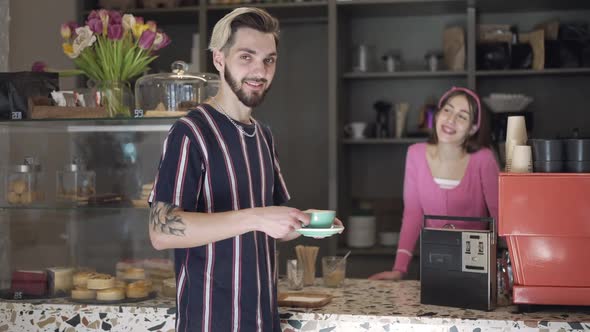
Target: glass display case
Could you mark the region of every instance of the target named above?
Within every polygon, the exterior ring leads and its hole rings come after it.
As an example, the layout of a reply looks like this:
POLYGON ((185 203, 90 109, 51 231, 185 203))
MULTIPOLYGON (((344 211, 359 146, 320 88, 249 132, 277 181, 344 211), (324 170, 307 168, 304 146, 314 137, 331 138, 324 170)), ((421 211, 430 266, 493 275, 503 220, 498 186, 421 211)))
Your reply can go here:
POLYGON ((0 287, 0 293, 5 294, 25 279, 31 284, 48 278, 46 289, 24 288, 39 296, 49 296, 57 291, 50 286, 65 288, 67 292, 76 285, 59 286, 54 279, 60 274, 87 270, 124 278, 133 273, 147 275, 157 270, 159 274, 153 274, 154 288, 161 287, 165 278, 173 277, 172 251, 156 251, 149 241, 147 197, 152 187, 164 139, 176 118, 145 118, 141 119, 120 119, 0 122, 0 163, 4 185, 0 186, 0 287), (29 204, 14 204, 14 194, 18 190, 22 197, 27 188, 43 199, 29 204), (38 164, 22 163, 28 156, 33 156, 38 164), (64 192, 67 188, 70 199, 64 205, 64 192), (30 272, 41 272, 37 277, 30 272))

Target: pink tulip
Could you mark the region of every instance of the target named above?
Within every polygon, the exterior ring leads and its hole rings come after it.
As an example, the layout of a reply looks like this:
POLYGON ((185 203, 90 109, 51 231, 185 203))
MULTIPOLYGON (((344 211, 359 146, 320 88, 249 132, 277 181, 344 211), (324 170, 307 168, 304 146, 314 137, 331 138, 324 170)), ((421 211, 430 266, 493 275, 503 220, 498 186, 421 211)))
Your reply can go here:
POLYGON ((97 18, 99 19, 100 18, 99 14, 97 10, 92 10, 88 16, 87 19, 88 21, 92 19, 97 18))
POLYGON ((111 40, 120 40, 123 36, 123 28, 121 24, 113 24, 108 26, 108 38, 111 40))
POLYGON ((77 37, 76 30, 79 26, 77 22, 71 21, 67 23, 70 29, 71 33, 71 39, 75 39, 77 37))
POLYGON ((87 22, 88 27, 96 34, 102 34, 103 30, 103 24, 101 19, 99 18, 93 18, 87 22))
POLYGON ((139 47, 146 50, 151 48, 155 39, 157 33, 150 30, 145 30, 142 34, 138 42, 139 47))
POLYGON ((80 27, 79 26, 78 23, 74 21, 71 21, 67 23, 69 27, 72 32, 75 32, 76 28, 80 27))
POLYGON ((109 25, 112 24, 122 24, 122 16, 120 12, 118 11, 111 10, 110 12, 109 10, 109 25))
POLYGON ((155 39, 153 46, 155 51, 159 50, 165 47, 171 43, 171 40, 168 35, 162 32, 158 32, 155 39))
POLYGON ((45 62, 39 61, 35 61, 32 65, 31 71, 34 72, 45 72, 47 67, 47 65, 45 62))
POLYGON ((71 37, 72 33, 72 31, 70 27, 67 23, 63 24, 62 23, 60 31, 62 38, 67 40, 68 39, 71 37))

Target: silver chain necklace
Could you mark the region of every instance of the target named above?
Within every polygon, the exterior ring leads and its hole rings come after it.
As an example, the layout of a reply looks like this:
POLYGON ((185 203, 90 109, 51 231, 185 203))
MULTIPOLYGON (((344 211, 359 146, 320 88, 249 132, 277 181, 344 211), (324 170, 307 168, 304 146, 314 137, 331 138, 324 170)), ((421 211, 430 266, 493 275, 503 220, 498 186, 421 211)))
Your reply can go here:
POLYGON ((252 121, 254 125, 254 131, 252 134, 248 134, 243 128, 242 126, 238 124, 230 117, 216 100, 212 98, 211 100, 215 103, 215 104, 222 112, 235 127, 245 136, 251 138, 255 137, 257 133, 257 127, 256 122, 252 120, 252 121))

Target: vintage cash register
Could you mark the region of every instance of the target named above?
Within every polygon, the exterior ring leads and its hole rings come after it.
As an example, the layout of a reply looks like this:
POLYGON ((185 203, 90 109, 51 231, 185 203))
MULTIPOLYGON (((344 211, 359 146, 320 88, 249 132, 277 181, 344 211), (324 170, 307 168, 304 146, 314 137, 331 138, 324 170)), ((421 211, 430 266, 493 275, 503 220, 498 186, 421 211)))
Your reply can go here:
POLYGON ((438 216, 425 215, 420 240, 420 264, 421 304, 428 304, 482 310, 493 310, 496 302, 496 226, 493 218, 438 216), (472 222, 489 223, 488 230, 461 229, 454 224, 462 224, 472 222), (429 227, 429 221, 435 224, 443 227, 429 227))

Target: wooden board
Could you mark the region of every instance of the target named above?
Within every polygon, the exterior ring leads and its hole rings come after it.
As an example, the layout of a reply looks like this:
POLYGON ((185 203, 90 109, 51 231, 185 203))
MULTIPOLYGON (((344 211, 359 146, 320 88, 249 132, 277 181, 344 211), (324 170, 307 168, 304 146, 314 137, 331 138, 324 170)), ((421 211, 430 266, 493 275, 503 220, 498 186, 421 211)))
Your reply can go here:
POLYGON ((144 117, 180 117, 184 116, 189 113, 187 112, 189 111, 161 111, 149 110, 151 111, 147 111, 144 115, 144 117))
POLYGON ((29 116, 32 119, 67 119, 90 118, 103 118, 107 117, 107 113, 105 107, 69 107, 47 106, 31 106, 29 116))
POLYGON ((285 292, 283 293, 279 293, 278 298, 278 306, 298 307, 313 308, 321 307, 331 302, 333 296, 328 294, 316 293, 294 292, 285 292))

